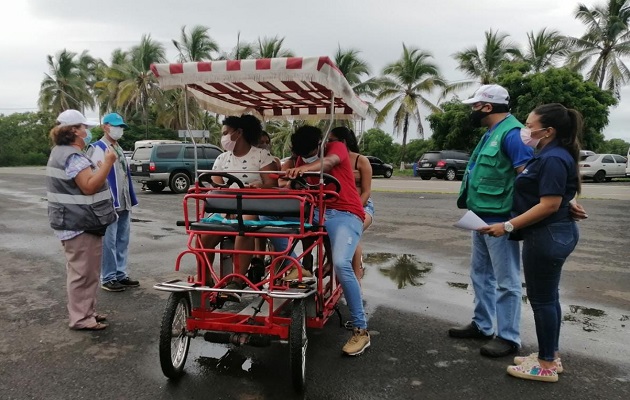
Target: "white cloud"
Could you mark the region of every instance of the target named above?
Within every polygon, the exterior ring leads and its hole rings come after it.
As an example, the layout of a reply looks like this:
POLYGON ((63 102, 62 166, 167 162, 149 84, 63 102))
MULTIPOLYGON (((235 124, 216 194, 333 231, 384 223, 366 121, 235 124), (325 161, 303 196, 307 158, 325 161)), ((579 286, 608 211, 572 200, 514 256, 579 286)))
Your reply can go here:
MULTIPOLYGON (((370 63, 374 74, 379 72, 384 66, 400 57, 403 42, 432 53, 446 78, 452 81, 465 78, 452 58, 452 54, 465 48, 482 44, 485 31, 491 29, 510 34, 511 41, 524 44, 527 32, 548 27, 569 35, 580 35, 584 28, 573 16, 579 0, 529 0, 522 2, 487 0, 450 0, 439 2, 411 0, 321 0, 317 2, 294 0, 278 0, 260 1, 234 0, 229 1, 183 0, 176 2, 161 2, 142 0, 111 0, 104 2, 77 0, 22 0, 3 3, 4 20, 0 27, 0 50, 3 60, 0 66, 0 114, 36 108, 39 86, 46 70, 46 56, 64 49, 79 52, 88 49, 91 55, 108 61, 113 50, 117 48, 127 49, 138 42, 144 33, 163 43, 171 60, 177 55, 170 40, 179 38, 181 26, 205 25, 210 27, 210 33, 226 52, 235 45, 237 32, 241 31, 241 40, 252 41, 264 36, 285 36, 285 45, 302 56, 333 55, 338 46, 357 48, 370 63)), ((606 136, 630 139, 627 128, 630 122, 630 88, 622 91, 622 103, 612 110, 606 136)))

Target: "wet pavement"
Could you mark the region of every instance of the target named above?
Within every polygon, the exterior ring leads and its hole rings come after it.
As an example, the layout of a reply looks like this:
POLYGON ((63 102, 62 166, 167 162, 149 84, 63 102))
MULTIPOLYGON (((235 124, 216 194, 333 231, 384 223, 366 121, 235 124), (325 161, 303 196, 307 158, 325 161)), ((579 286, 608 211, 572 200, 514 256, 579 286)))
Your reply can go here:
MULTIPOLYGON (((274 344, 266 348, 233 348, 193 338, 183 379, 171 383, 161 373, 157 350, 159 326, 168 294, 152 289, 153 284, 180 276, 174 272, 174 261, 187 239, 175 222, 181 219, 181 194, 140 192, 141 206, 133 213, 130 275, 141 280, 141 287, 121 293, 99 292, 99 312, 109 314, 110 328, 98 333, 68 331, 65 304, 65 273, 62 250, 47 224, 42 170, 20 175, 0 170, 0 367, 0 391, 2 399, 171 399, 175 398, 198 399, 438 399, 479 398, 490 399, 550 397, 580 399, 630 399, 630 295, 629 202, 620 200, 584 199, 590 218, 581 224, 582 240, 564 268, 561 292, 564 317, 561 343, 565 371, 557 384, 521 381, 504 373, 511 360, 482 358, 477 350, 484 342, 448 339, 446 332, 450 326, 470 322, 473 298, 467 271, 470 247, 468 234, 451 226, 463 212, 455 208, 453 194, 375 192, 376 221, 364 237, 365 276, 363 286, 373 345, 361 358, 345 358, 339 352, 349 335, 335 315, 322 330, 309 329, 307 388, 306 395, 295 395, 290 385, 287 345, 274 344)), ((533 315, 524 295, 522 323, 523 355, 536 350, 533 315)))

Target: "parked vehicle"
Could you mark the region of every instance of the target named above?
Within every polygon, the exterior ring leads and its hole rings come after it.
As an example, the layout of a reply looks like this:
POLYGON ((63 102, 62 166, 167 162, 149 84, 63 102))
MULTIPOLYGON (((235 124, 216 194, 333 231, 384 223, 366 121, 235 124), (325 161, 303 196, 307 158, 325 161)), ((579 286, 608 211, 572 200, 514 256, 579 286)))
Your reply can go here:
POLYGON ((142 147, 150 145, 168 143, 181 143, 183 142, 178 140, 158 139, 153 139, 151 140, 140 140, 135 142, 134 145, 134 150, 140 147, 142 147))
POLYGON ((592 151, 588 150, 580 150, 580 161, 582 161, 588 157, 588 156, 595 155, 596 153, 592 151))
POLYGON ((626 171, 626 176, 630 176, 630 149, 629 147, 628 152, 626 157, 627 159, 626 166, 625 173, 626 171))
POLYGON ((414 166, 414 176, 418 176, 424 180, 428 180, 435 176, 436 177, 451 181, 457 179, 462 180, 470 155, 466 152, 455 150, 443 150, 441 151, 430 151, 425 153, 417 162, 414 166))
MULTIPOLYGON (((130 165, 132 177, 138 182, 145 184, 152 192, 161 192, 167 185, 175 193, 186 193, 194 180, 195 164, 193 143, 161 143, 159 144, 149 144, 139 147, 134 151, 130 165)), ((210 170, 218 156, 222 151, 218 146, 207 144, 197 144, 197 161, 199 170, 210 170)))
POLYGON ((581 177, 584 179, 592 178, 594 182, 600 183, 605 181, 609 181, 613 178, 626 177, 626 165, 628 161, 627 158, 616 154, 594 154, 587 157, 579 163, 581 177))
POLYGON ((390 178, 393 174, 393 166, 389 164, 385 163, 380 159, 376 157, 372 156, 366 156, 371 164, 372 170, 372 176, 383 176, 386 178, 390 178))

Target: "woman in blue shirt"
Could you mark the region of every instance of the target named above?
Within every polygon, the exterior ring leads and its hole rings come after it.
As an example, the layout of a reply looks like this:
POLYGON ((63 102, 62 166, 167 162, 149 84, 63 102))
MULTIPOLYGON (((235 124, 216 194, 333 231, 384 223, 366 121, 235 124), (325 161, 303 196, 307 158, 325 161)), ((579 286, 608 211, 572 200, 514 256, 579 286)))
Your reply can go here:
POLYGON ((562 369, 559 353, 559 334, 562 315, 559 300, 559 283, 563 264, 574 249, 579 238, 578 228, 570 213, 570 202, 580 191, 580 180, 578 168, 579 150, 579 138, 582 128, 582 118, 579 112, 556 103, 543 105, 531 112, 521 133, 522 141, 537 150, 536 154, 526 165, 522 173, 516 178, 513 208, 513 218, 506 222, 483 227, 480 231, 493 236, 500 236, 512 232, 523 239, 522 260, 528 298, 533 309, 539 348, 538 352, 526 357, 515 357, 515 364, 507 369, 508 374, 523 379, 556 382, 562 369))

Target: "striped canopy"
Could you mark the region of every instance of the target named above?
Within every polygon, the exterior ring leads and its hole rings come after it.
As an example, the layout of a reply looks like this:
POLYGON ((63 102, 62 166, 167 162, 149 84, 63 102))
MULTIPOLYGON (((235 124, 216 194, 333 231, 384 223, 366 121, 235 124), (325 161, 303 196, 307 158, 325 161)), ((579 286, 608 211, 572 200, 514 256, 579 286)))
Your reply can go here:
POLYGON ((167 89, 186 86, 204 108, 215 113, 226 115, 240 115, 244 113, 255 113, 264 120, 279 119, 323 119, 330 115, 330 103, 334 94, 334 118, 339 119, 365 118, 367 111, 367 104, 356 95, 339 69, 328 57, 283 58, 232 60, 163 64, 154 64, 150 67, 161 87, 167 89))

